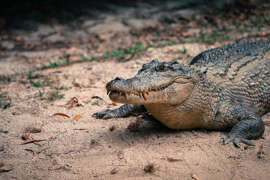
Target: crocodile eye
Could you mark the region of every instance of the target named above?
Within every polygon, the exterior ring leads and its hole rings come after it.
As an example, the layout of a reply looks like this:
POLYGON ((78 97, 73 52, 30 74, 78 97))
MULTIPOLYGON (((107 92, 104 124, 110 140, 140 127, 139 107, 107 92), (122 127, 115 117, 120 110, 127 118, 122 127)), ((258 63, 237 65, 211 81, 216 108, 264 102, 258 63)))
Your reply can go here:
POLYGON ((170 66, 168 64, 164 63, 161 64, 156 67, 156 71, 161 72, 166 71, 170 69, 170 66))

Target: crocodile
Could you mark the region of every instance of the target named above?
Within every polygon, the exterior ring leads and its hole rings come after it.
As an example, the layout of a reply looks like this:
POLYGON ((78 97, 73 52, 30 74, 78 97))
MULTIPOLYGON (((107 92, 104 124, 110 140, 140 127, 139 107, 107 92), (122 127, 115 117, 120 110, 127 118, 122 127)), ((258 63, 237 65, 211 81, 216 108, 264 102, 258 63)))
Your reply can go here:
POLYGON ((100 111, 92 115, 98 119, 104 119, 126 117, 136 112, 148 112, 156 119, 169 128, 176 129, 195 129, 224 130, 229 130, 229 133, 221 139, 222 144, 233 143, 236 147, 240 147, 241 143, 248 145, 255 145, 251 140, 260 138, 263 134, 265 129, 261 116, 270 111, 270 40, 258 40, 254 41, 247 41, 235 43, 207 50, 199 54, 187 63, 179 63, 175 60, 167 62, 161 62, 157 60, 144 64, 134 77, 125 80, 118 77, 107 83, 106 88, 110 99, 114 102, 125 104, 116 109, 100 111))

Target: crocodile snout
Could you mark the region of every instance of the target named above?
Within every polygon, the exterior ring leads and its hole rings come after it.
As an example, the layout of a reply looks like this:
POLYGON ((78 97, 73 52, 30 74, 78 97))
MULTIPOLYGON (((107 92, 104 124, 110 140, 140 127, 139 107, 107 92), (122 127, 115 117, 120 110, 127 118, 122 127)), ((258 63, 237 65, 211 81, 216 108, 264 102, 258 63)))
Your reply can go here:
POLYGON ((107 83, 106 88, 108 90, 113 89, 117 89, 123 86, 124 84, 125 86, 125 80, 123 78, 117 77, 116 78, 107 83))

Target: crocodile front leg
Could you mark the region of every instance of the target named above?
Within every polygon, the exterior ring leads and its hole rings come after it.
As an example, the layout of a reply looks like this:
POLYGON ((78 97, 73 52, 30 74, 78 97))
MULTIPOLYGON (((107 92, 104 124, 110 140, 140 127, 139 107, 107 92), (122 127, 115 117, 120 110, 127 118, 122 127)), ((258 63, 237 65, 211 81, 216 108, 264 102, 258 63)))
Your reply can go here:
POLYGON ((227 137, 223 138, 222 139, 223 144, 227 144, 231 142, 237 147, 240 147, 240 143, 242 143, 253 146, 255 145, 250 141, 248 140, 252 139, 256 139, 260 138, 263 134, 265 129, 264 124, 260 116, 257 114, 246 109, 242 107, 236 107, 234 108, 230 108, 227 113, 227 117, 232 118, 237 120, 239 122, 235 125, 234 125, 227 137))
POLYGON ((126 117, 133 114, 145 112, 145 110, 144 106, 138 106, 130 104, 126 104, 119 107, 120 108, 114 109, 112 110, 108 109, 104 111, 94 113, 92 116, 98 119, 104 119, 117 118, 126 117))

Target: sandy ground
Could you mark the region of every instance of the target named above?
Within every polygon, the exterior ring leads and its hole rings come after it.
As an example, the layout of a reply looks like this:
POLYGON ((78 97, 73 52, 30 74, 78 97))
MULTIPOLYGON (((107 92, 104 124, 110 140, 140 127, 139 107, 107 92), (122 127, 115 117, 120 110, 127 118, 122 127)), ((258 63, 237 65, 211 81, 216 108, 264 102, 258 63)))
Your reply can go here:
MULTIPOLYGON (((50 7, 42 6, 37 12, 31 11, 22 13, 22 19, 10 19, 6 16, 0 17, 0 106, 11 101, 11 107, 0 109, 0 179, 7 180, 13 179, 24 180, 38 179, 43 180, 125 179, 212 180, 223 180, 253 179, 268 180, 270 175, 270 129, 267 125, 263 138, 255 141, 256 147, 246 147, 236 148, 231 144, 225 146, 220 143, 220 139, 228 133, 202 130, 178 131, 168 129, 153 119, 143 116, 105 120, 98 120, 92 117, 92 113, 117 107, 121 105, 112 103, 106 94, 105 84, 116 77, 131 78, 141 67, 145 63, 153 59, 164 61, 175 59, 184 64, 201 51, 237 40, 250 39, 266 39, 270 37, 270 18, 269 3, 262 4, 253 12, 250 4, 244 2, 248 7, 237 6, 231 11, 214 15, 204 14, 199 11, 199 7, 209 7, 203 1, 193 0, 191 4, 187 1, 163 1, 137 1, 130 5, 108 4, 105 9, 82 8, 84 4, 73 7, 63 10, 55 7, 56 11, 50 11, 50 7), (75 62, 83 57, 98 57, 114 50, 132 47, 140 42, 151 47, 137 53, 124 55, 125 63, 121 57, 105 58, 99 61, 85 62, 75 62), (33 71, 34 67, 60 61, 68 58, 74 64, 33 71), (72 12, 81 9, 88 12, 67 23, 62 23, 61 19, 72 18, 72 12), (44 12, 48 12, 48 19, 44 22, 39 19, 44 12), (76 107, 71 106, 70 100, 75 97, 78 102, 76 107), (220 32, 222 36, 214 34, 206 35, 211 32, 220 32), (226 40, 225 35, 231 38, 226 40), (182 40, 186 42, 175 43, 182 40), (61 18, 54 17, 55 14, 61 18)), ((270 114, 262 118, 269 126, 270 114)))
MULTIPOLYGON (((115 108, 119 105, 111 103, 106 94, 104 86, 110 80, 118 76, 126 78, 134 75, 143 63, 147 62, 154 58, 166 61, 176 58, 180 61, 177 51, 186 48, 191 56, 210 47, 205 45, 195 44, 186 44, 154 49, 150 49, 144 53, 137 55, 133 61, 122 63, 111 61, 75 64, 70 66, 50 69, 39 72, 42 77, 46 77, 59 86, 66 87, 62 91, 64 98, 51 102, 41 99, 40 91, 47 88, 39 89, 20 83, 12 82, 5 87, 9 92, 9 96, 15 101, 11 107, 0 112, 1 130, 9 130, 5 133, 0 133, 0 143, 1 149, 0 154, 2 166, 0 170, 5 172, 0 173, 0 179, 140 179, 262 179, 269 179, 270 171, 270 140, 270 129, 267 125, 263 139, 255 141, 256 148, 244 147, 237 149, 231 144, 224 146, 219 143, 220 138, 224 136, 227 132, 215 132, 203 130, 183 131, 174 131, 166 128, 157 122, 144 117, 131 117, 123 119, 98 120, 91 117, 92 113, 109 108, 115 108), (22 135, 29 131, 34 139, 43 141, 35 143, 23 144, 22 135), (73 97, 77 97, 83 106, 67 108, 66 103, 73 97), (32 128, 37 128, 42 131, 34 134, 32 128), (263 158, 259 159, 257 154, 262 150, 263 158), (62 115, 53 115, 56 113, 63 113, 71 118, 67 118, 62 115)), ((264 120, 270 121, 269 117, 265 116, 264 120)))

